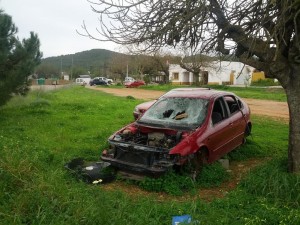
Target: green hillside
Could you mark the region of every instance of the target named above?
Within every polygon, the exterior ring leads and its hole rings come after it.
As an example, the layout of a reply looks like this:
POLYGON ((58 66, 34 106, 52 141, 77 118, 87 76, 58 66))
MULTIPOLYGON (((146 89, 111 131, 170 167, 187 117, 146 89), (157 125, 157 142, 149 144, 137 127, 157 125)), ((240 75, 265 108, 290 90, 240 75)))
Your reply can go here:
POLYGON ((115 52, 103 49, 93 49, 88 51, 78 52, 78 53, 59 56, 53 57, 49 57, 42 60, 42 64, 46 64, 54 67, 59 70, 62 69, 63 71, 68 70, 73 66, 74 67, 80 67, 85 68, 88 70, 93 70, 93 69, 102 67, 107 64, 111 59, 112 57, 116 55, 120 55, 120 53, 115 52))
POLYGON ((103 49, 94 49, 72 54, 64 55, 53 57, 44 58, 41 63, 36 69, 35 73, 36 73, 38 77, 48 78, 53 77, 60 77, 60 74, 67 74, 74 78, 81 74, 87 74, 89 73, 95 76, 104 75, 108 72, 110 68, 111 60, 116 57, 123 56, 125 55, 123 54, 103 49))

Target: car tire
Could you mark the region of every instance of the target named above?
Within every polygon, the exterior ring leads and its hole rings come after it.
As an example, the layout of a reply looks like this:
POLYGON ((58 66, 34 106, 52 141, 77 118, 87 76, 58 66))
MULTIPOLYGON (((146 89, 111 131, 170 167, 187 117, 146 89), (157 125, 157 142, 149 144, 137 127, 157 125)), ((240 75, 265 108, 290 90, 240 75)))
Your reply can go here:
POLYGON ((251 127, 252 129, 251 124, 248 123, 246 126, 245 131, 244 135, 245 133, 245 137, 248 137, 251 133, 251 127))
POLYGON ((195 164, 197 171, 201 171, 204 165, 206 165, 208 160, 207 159, 208 157, 207 150, 203 148, 204 149, 200 149, 197 153, 196 151, 194 159, 196 160, 195 163, 195 164))
POLYGON ((243 139, 242 144, 245 144, 247 141, 247 137, 251 135, 251 124, 247 124, 245 130, 243 139))
POLYGON ((205 164, 206 165, 208 162, 208 152, 206 148, 203 148, 201 149, 192 155, 191 159, 189 161, 186 166, 186 171, 191 174, 193 180, 196 180, 196 178, 201 172, 205 164))

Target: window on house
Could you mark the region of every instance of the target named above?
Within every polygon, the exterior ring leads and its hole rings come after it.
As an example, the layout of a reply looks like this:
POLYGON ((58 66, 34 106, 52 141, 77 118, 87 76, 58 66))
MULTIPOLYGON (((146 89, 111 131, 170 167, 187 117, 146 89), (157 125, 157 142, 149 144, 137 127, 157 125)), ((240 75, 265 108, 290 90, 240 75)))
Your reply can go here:
POLYGON ((174 80, 179 80, 179 73, 173 73, 173 76, 174 80))

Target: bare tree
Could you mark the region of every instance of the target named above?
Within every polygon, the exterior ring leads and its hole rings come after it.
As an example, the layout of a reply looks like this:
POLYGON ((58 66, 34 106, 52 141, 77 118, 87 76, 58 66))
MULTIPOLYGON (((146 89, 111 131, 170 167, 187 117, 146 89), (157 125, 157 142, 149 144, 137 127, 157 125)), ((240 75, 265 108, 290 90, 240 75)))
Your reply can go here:
POLYGON ((128 65, 130 60, 130 57, 124 54, 119 54, 112 57, 109 63, 110 67, 110 72, 112 73, 112 77, 116 80, 116 79, 120 79, 122 81, 125 79, 127 72, 128 65))
POLYGON ((182 57, 180 62, 180 66, 184 69, 193 74, 193 79, 196 86, 205 85, 208 83, 208 79, 209 78, 204 75, 208 75, 206 69, 210 68, 214 68, 213 62, 213 58, 205 55, 201 54, 201 48, 199 52, 197 48, 189 47, 191 48, 183 48, 182 52, 185 54, 182 57))
MULTIPOLYGON (((184 1, 180 0, 99 0, 91 4, 93 10, 99 14, 100 27, 97 31, 101 34, 99 40, 109 40, 121 44, 136 44, 143 43, 150 50, 157 49, 167 45, 183 45, 200 48, 204 52, 218 51, 223 54, 234 54, 244 63, 264 72, 269 78, 277 78, 286 92, 290 115, 289 128, 288 167, 290 172, 300 172, 300 71, 300 0, 294 0, 188 0, 184 1)), ((86 36, 92 35, 86 29, 86 36)))
POLYGON ((180 61, 180 57, 173 54, 169 52, 165 51, 157 51, 153 53, 152 61, 153 59, 153 66, 158 69, 157 70, 158 73, 163 73, 163 83, 168 83, 169 81, 169 64, 174 63, 179 63, 180 61))

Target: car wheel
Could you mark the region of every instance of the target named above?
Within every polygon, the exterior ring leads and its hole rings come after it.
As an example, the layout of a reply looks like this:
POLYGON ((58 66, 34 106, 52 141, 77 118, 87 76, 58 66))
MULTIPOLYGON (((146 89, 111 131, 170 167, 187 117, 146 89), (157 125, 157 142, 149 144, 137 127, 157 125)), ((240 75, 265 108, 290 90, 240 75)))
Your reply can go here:
POLYGON ((245 130, 245 137, 249 136, 251 133, 251 124, 247 124, 245 130))
POLYGON ((252 129, 251 124, 247 124, 245 130, 242 144, 245 144, 246 143, 246 139, 250 134, 251 136, 251 127, 252 129))
POLYGON ((191 156, 191 158, 187 164, 187 169, 186 171, 191 174, 193 180, 197 179, 196 178, 201 172, 203 168, 203 166, 207 164, 208 162, 208 154, 207 149, 203 148, 202 148, 191 156))

